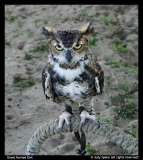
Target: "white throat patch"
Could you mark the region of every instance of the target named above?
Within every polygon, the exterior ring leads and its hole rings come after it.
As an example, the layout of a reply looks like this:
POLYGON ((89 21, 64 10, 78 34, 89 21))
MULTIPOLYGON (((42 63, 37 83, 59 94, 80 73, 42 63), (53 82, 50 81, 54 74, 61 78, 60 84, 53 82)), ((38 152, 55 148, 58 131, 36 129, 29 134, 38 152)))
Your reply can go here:
POLYGON ((84 71, 83 62, 80 62, 80 66, 74 69, 68 69, 60 68, 60 67, 58 63, 55 63, 53 70, 57 73, 59 74, 59 76, 63 77, 67 80, 71 82, 77 77, 84 71))

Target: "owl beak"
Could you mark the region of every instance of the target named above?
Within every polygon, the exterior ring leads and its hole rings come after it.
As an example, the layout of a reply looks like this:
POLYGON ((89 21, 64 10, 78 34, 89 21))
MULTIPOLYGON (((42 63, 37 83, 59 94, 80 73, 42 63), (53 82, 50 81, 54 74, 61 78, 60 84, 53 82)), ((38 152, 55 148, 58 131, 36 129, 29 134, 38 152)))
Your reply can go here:
POLYGON ((72 51, 71 50, 67 50, 66 57, 66 59, 69 61, 67 62, 71 62, 72 58, 72 51))

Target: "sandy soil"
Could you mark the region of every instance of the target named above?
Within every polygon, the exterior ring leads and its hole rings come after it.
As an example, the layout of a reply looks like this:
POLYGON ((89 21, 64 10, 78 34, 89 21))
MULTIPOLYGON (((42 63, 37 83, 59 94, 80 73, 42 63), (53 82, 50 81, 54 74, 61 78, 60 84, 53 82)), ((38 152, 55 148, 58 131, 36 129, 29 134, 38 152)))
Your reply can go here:
MULTIPOLYGON (((138 82, 138 76, 137 72, 134 72, 134 68, 138 69, 138 5, 132 5, 68 5, 6 5, 5 8, 5 155, 25 155, 28 142, 33 133, 43 124, 57 118, 61 114, 65 107, 46 100, 43 91, 41 81, 41 72, 47 61, 47 56, 49 52, 45 52, 39 49, 36 51, 30 52, 31 49, 41 44, 45 44, 46 40, 44 36, 41 33, 41 26, 52 26, 56 29, 78 29, 83 25, 93 19, 95 20, 96 37, 98 40, 95 46, 91 46, 91 50, 97 57, 100 64, 104 70, 105 74, 105 90, 103 95, 94 98, 94 105, 96 114, 99 119, 107 122, 119 127, 125 131, 132 131, 138 140, 138 90, 132 91, 133 98, 126 99, 127 103, 132 102, 134 105, 135 113, 128 119, 123 118, 120 116, 115 116, 116 114, 113 110, 113 108, 119 108, 119 103, 111 103, 110 95, 111 96, 117 95, 123 91, 119 86, 123 85, 126 81, 130 91, 135 85, 137 88, 138 82), (25 88, 23 91, 18 91, 13 82, 14 76, 19 73, 23 78, 27 78, 30 76, 34 79, 35 83, 33 86, 25 88), (115 37, 118 37, 123 42, 128 44, 129 52, 121 53, 112 47, 113 42, 115 37), (107 64, 109 60, 120 61, 129 63, 132 67, 125 67, 121 66, 117 68, 107 64), (41 56, 38 58, 32 58, 29 60, 24 60, 26 53, 33 56, 41 56), (137 124, 133 129, 132 124, 137 124)), ((40 154, 54 154, 75 155, 79 145, 75 138, 73 133, 67 133, 63 138, 59 135, 55 135, 44 142, 41 148, 40 154)), ((87 140, 91 145, 91 149, 99 151, 95 154, 102 155, 120 155, 127 154, 119 147, 113 144, 107 139, 99 135, 88 133, 87 136, 87 140)))

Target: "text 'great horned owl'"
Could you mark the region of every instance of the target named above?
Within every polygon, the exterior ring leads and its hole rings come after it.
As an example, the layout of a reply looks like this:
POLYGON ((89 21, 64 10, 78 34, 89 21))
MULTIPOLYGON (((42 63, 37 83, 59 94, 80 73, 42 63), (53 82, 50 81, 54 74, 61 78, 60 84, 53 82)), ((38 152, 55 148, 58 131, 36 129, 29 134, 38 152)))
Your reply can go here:
POLYGON ((75 132, 75 135, 81 146, 81 149, 78 150, 78 154, 83 155, 87 152, 85 150, 86 142, 85 133, 83 132, 82 127, 86 118, 92 120, 100 127, 100 123, 95 116, 94 109, 92 102, 93 97, 97 95, 102 93, 104 84, 104 72, 98 62, 94 55, 89 52, 89 47, 88 43, 89 39, 94 32, 94 28, 91 22, 82 27, 80 30, 56 30, 51 27, 43 27, 42 32, 49 40, 49 48, 50 54, 48 58, 48 62, 46 66, 42 72, 42 82, 44 93, 47 99, 49 99, 57 103, 65 106, 65 110, 60 117, 58 131, 62 136, 61 131, 63 122, 65 121, 71 131, 70 120, 72 116, 79 116, 81 119, 80 126, 81 134, 81 138, 79 132, 75 132))

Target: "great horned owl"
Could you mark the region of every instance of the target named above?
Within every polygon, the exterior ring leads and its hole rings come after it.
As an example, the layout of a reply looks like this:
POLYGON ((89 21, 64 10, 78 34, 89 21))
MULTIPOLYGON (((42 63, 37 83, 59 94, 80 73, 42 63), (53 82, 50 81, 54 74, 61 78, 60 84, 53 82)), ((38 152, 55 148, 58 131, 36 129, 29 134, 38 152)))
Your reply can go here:
POLYGON ((65 106, 65 110, 63 112, 59 117, 59 121, 58 130, 59 134, 61 134, 61 130, 64 120, 70 129, 71 125, 70 124, 70 120, 72 116, 80 116, 81 120, 80 124, 81 138, 79 132, 74 132, 77 139, 82 147, 78 150, 78 154, 83 155, 86 153, 85 148, 86 144, 86 140, 85 133, 83 133, 82 126, 84 125, 85 119, 90 119, 94 121, 100 128, 100 124, 95 115, 94 108, 92 101, 93 97, 97 95, 102 93, 104 85, 104 72, 98 62, 95 56, 89 52, 89 39, 94 32, 94 27, 92 26, 92 22, 90 22, 84 26, 79 30, 56 30, 51 27, 42 27, 42 32, 49 40, 49 49, 50 53, 46 67, 42 70, 42 82, 44 93, 47 99, 49 99, 57 103, 65 106))

